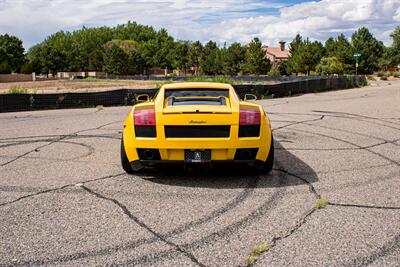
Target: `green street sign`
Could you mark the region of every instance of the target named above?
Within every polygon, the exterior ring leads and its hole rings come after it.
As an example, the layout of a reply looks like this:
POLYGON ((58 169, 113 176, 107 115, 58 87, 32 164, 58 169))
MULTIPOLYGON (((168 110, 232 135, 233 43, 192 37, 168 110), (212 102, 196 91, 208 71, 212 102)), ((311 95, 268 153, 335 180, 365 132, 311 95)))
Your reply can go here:
POLYGON ((361 56, 361 53, 357 52, 358 53, 354 53, 353 56, 354 57, 356 58, 361 56))

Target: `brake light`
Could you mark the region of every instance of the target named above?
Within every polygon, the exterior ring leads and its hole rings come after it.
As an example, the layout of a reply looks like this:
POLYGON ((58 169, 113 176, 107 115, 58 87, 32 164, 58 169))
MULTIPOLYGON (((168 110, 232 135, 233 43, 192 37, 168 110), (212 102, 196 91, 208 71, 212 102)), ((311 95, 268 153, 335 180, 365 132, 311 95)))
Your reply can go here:
POLYGON ((240 117, 239 124, 242 125, 260 125, 261 121, 261 115, 260 111, 254 110, 240 110, 240 117))
POLYGON ((154 126, 156 125, 155 112, 153 109, 148 109, 146 110, 135 110, 134 113, 134 125, 141 126, 154 126))

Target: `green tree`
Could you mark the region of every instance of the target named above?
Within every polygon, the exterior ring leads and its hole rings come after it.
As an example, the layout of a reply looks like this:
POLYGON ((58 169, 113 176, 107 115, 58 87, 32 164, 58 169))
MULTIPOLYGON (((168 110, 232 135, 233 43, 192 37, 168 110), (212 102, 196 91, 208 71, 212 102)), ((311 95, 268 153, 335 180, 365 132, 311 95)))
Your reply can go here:
POLYGON ((263 50, 261 41, 256 37, 251 41, 246 50, 246 52, 243 67, 243 73, 248 74, 252 74, 256 75, 267 74, 269 71, 271 67, 271 62, 266 58, 265 51, 263 50))
POLYGON ((117 75, 123 75, 127 73, 128 69, 128 65, 127 60, 126 60, 128 56, 122 48, 117 45, 113 44, 108 47, 106 47, 104 55, 104 63, 103 70, 108 73, 110 74, 117 75))
POLYGON ((0 74, 8 74, 12 72, 11 68, 10 67, 6 61, 2 61, 4 62, 0 62, 0 74))
POLYGON ((319 72, 317 73, 325 75, 336 74, 343 74, 345 70, 345 65, 339 60, 335 57, 324 57, 320 60, 322 61, 316 66, 316 72, 319 72))
POLYGON ((379 64, 383 69, 387 69, 389 67, 394 67, 400 64, 400 26, 397 26, 394 31, 390 35, 393 41, 391 47, 384 48, 383 56, 382 57, 379 62, 379 64))
POLYGON ((286 73, 290 75, 291 74, 295 72, 297 72, 294 60, 294 54, 295 56, 301 45, 302 46, 303 44, 303 39, 301 35, 299 34, 298 33, 289 45, 289 48, 290 54, 289 58, 284 64, 280 64, 279 68, 281 73, 286 73))
POLYGON ((67 67, 66 52, 62 49, 56 44, 49 42, 50 43, 45 43, 41 48, 39 52, 39 56, 40 60, 42 63, 42 71, 46 74, 47 74, 51 73, 53 76, 59 71, 65 70, 67 67))
POLYGON ((144 69, 143 67, 144 65, 144 61, 141 55, 140 46, 136 41, 130 40, 112 40, 105 45, 106 48, 110 48, 113 46, 117 46, 121 48, 125 53, 126 55, 126 60, 125 58, 127 68, 124 74, 142 74, 144 69))
POLYGON ((347 39, 343 34, 341 34, 335 39, 331 37, 325 42, 325 46, 326 54, 329 57, 334 57, 338 60, 343 64, 344 70, 346 72, 351 72, 353 68, 354 62, 354 60, 352 56, 353 54, 353 49, 350 43, 347 39))
POLYGON ((41 73, 43 73, 43 61, 41 57, 41 52, 42 46, 40 45, 36 45, 32 47, 31 47, 28 52, 27 55, 27 60, 30 65, 31 65, 32 69, 32 71, 38 74, 41 73))
POLYGON ((242 65, 243 65, 246 53, 246 49, 239 43, 232 43, 226 50, 224 54, 223 61, 222 66, 223 64, 223 73, 226 75, 236 75, 241 71, 242 65))
POLYGON ((30 62, 27 62, 23 64, 21 68, 20 72, 26 74, 31 74, 33 72, 33 68, 30 62))
POLYGON ((142 56, 144 60, 146 70, 152 67, 159 67, 163 69, 171 69, 173 65, 174 61, 174 41, 172 37, 170 37, 165 29, 161 29, 156 35, 154 39, 151 39, 143 43, 141 50, 142 52, 142 56))
POLYGON ((209 41, 204 47, 204 59, 201 64, 201 68, 202 72, 203 73, 207 75, 217 75, 222 74, 222 56, 220 50, 215 42, 211 41, 209 41))
POLYGON ((129 21, 125 24, 123 24, 119 25, 112 29, 113 35, 113 39, 124 40, 131 40, 135 41, 139 43, 147 42, 148 41, 156 38, 157 33, 153 27, 149 26, 141 25, 135 22, 129 21))
POLYGON ((394 31, 390 35, 393 40, 392 46, 391 49, 393 53, 392 54, 392 61, 393 59, 392 65, 396 65, 400 64, 400 26, 397 26, 394 31))
POLYGON ((194 68, 195 72, 194 74, 197 75, 199 75, 201 71, 201 69, 200 71, 201 65, 204 59, 204 48, 200 41, 195 41, 197 42, 192 43, 190 47, 189 48, 188 54, 189 60, 189 65, 194 68))
POLYGON ((382 42, 375 39, 373 35, 369 31, 366 27, 362 27, 355 32, 352 36, 352 44, 354 52, 362 53, 358 61, 359 65, 358 69, 360 73, 366 74, 370 74, 379 69, 379 59, 383 56, 384 50, 384 46, 382 42))
POLYGON ((315 69, 316 65, 320 62, 321 58, 324 56, 325 52, 323 45, 317 41, 312 42, 307 38, 306 40, 301 42, 291 54, 289 61, 290 67, 293 72, 299 73, 299 72, 308 74, 315 69))
POLYGON ((154 54, 155 66, 159 67, 163 69, 171 69, 172 67, 174 55, 173 53, 174 47, 174 41, 172 37, 168 35, 168 33, 165 29, 161 29, 157 34, 155 39, 154 40, 156 43, 156 53, 154 54))
POLYGON ((303 39, 301 35, 299 34, 298 33, 289 45, 289 49, 291 54, 292 54, 296 53, 299 48, 303 45, 303 39))
POLYGON ((174 51, 174 67, 181 71, 186 75, 186 71, 190 68, 189 60, 190 61, 189 57, 190 43, 187 41, 180 41, 176 43, 174 51))
POLYGON ((25 51, 23 47, 22 42, 19 38, 7 34, 3 35, 0 35, 0 64, 2 64, 2 72, 19 72, 21 67, 25 61, 25 57, 24 53, 25 51))
POLYGON ((88 66, 88 70, 95 71, 102 70, 104 62, 104 48, 102 49, 98 48, 100 49, 96 49, 90 52, 88 56, 89 65, 88 66))

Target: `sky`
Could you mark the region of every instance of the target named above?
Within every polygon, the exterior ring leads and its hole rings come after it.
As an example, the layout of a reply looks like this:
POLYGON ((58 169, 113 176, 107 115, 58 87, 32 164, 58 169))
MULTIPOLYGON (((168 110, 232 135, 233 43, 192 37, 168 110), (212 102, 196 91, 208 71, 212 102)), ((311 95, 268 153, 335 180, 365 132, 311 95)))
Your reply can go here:
POLYGON ((61 30, 70 31, 85 27, 105 26, 113 26, 131 21, 153 26, 157 29, 166 28, 171 35, 177 39, 184 40, 216 41, 220 44, 238 42, 245 44, 255 37, 259 37, 264 44, 270 46, 277 46, 277 42, 281 40, 290 42, 297 33, 314 40, 324 41, 330 37, 343 33, 349 38, 354 31, 363 26, 369 28, 376 38, 383 41, 387 45, 391 44, 390 34, 396 26, 400 26, 400 0, 322 0, 318 1, 300 0, 286 0, 282 1, 274 0, 199 0, 195 1, 183 0, 152 0, 148 1, 140 0, 0 0, 0 34, 8 33, 17 36, 22 39, 26 49, 42 41, 47 35, 61 30))

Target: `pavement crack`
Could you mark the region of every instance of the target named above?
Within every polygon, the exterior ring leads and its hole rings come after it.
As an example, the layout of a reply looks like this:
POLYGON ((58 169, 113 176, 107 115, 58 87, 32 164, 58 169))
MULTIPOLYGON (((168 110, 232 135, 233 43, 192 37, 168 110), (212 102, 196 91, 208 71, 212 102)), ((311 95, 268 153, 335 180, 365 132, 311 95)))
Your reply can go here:
POLYGON ((302 181, 304 183, 308 185, 310 192, 314 195, 316 199, 320 199, 321 197, 320 195, 315 188, 311 182, 307 180, 307 179, 295 174, 288 171, 288 170, 277 168, 273 168, 273 170, 277 171, 282 172, 288 175, 298 179, 302 181))
POLYGON ((58 139, 51 141, 48 143, 35 148, 16 157, 11 160, 4 163, 0 165, 2 167, 7 165, 29 154, 39 150, 54 143, 58 142, 66 138, 68 136, 60 136, 58 139))
MULTIPOLYGON (((297 222, 294 226, 289 229, 282 235, 273 237, 270 243, 265 243, 269 245, 267 251, 266 249, 265 253, 261 253, 258 255, 257 256, 267 253, 271 248, 275 247, 277 243, 284 240, 292 235, 306 223, 308 218, 315 212, 317 211, 317 208, 314 207, 305 213, 297 222)), ((254 264, 248 264, 244 266, 251 266, 254 264)))
POLYGON ((154 230, 143 222, 137 217, 132 214, 126 206, 117 200, 113 198, 108 197, 96 192, 89 188, 81 184, 81 188, 96 197, 105 200, 112 202, 119 207, 126 216, 137 224, 141 227, 145 229, 157 238, 167 244, 173 247, 178 251, 183 254, 187 257, 194 263, 199 266, 207 266, 203 264, 193 255, 193 254, 187 251, 177 244, 167 239, 159 233, 154 230))
POLYGON ((275 128, 272 130, 274 131, 285 128, 291 126, 300 124, 304 123, 317 121, 322 120, 325 118, 325 115, 320 116, 319 118, 306 120, 301 121, 297 121, 286 125, 275 128))
POLYGON ((275 246, 277 242, 287 238, 291 236, 293 234, 302 226, 306 223, 308 217, 309 217, 317 210, 316 208, 312 208, 299 219, 295 226, 289 229, 284 235, 280 236, 274 237, 271 242, 272 246, 275 246))
POLYGON ((92 182, 108 179, 117 177, 122 175, 126 173, 118 173, 120 174, 110 175, 106 176, 89 180, 76 183, 72 184, 69 184, 54 188, 44 190, 31 194, 25 195, 13 200, 8 202, 0 203, 0 207, 15 203, 21 200, 29 198, 43 194, 51 192, 56 192, 54 191, 62 190, 66 188, 78 185, 83 185, 87 183, 92 182))
POLYGON ((355 147, 369 152, 388 161, 389 161, 398 166, 400 166, 400 164, 399 162, 380 153, 374 151, 369 148, 364 148, 361 146, 352 142, 342 139, 328 135, 314 132, 305 130, 295 129, 298 131, 313 134, 315 135, 324 137, 329 138, 333 140, 339 141, 344 143, 349 144, 355 147))
POLYGON ((45 147, 49 146, 62 140, 66 138, 69 138, 78 136, 78 133, 82 133, 82 132, 94 130, 98 130, 106 126, 116 123, 118 121, 116 121, 108 123, 104 124, 103 124, 97 127, 77 131, 70 134, 61 135, 57 138, 55 140, 49 141, 49 143, 43 145, 35 148, 16 157, 11 160, 4 163, 0 165, 0 167, 6 166, 7 165, 18 160, 19 159, 24 157, 29 154, 39 150, 45 147))
POLYGON ((361 208, 374 209, 378 209, 395 210, 400 210, 400 207, 390 206, 371 205, 358 204, 354 204, 340 203, 328 202, 328 205, 334 206, 347 207, 361 208))

